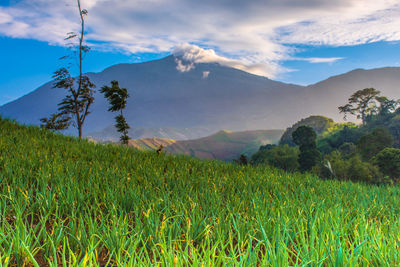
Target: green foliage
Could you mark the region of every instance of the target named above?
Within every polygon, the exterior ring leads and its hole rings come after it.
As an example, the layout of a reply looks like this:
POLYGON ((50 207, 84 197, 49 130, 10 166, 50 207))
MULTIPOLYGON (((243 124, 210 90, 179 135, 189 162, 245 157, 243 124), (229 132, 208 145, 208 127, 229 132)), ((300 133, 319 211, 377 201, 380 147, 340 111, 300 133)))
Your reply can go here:
POLYGON ((346 142, 345 141, 338 149, 338 150, 344 158, 350 158, 354 156, 355 156, 356 152, 357 152, 357 148, 355 144, 354 143, 346 142))
POLYGON ((376 128, 372 132, 361 137, 357 143, 357 149, 360 154, 364 160, 369 160, 376 155, 382 150, 387 147, 391 147, 393 143, 393 138, 390 134, 387 129, 383 128, 376 128))
POLYGON ((324 179, 334 179, 342 181, 349 180, 348 175, 348 171, 349 163, 347 159, 343 158, 339 151, 335 151, 330 154, 325 156, 322 163, 315 166, 311 171, 316 174, 320 177, 324 179))
POLYGON ((297 170, 299 166, 298 161, 298 157, 299 151, 297 147, 291 147, 287 145, 281 146, 275 146, 267 150, 265 149, 261 149, 251 157, 251 164, 255 165, 262 164, 267 164, 274 167, 288 171, 293 172, 297 170))
POLYGON ((116 122, 115 126, 118 132, 122 133, 122 136, 120 138, 121 143, 127 145, 130 138, 128 135, 128 130, 131 129, 122 113, 125 108, 127 103, 127 99, 129 96, 128 92, 126 88, 120 88, 118 81, 113 80, 115 81, 111 81, 111 87, 105 86, 102 87, 101 91, 108 100, 110 105, 108 111, 115 112, 120 112, 120 114, 115 117, 116 122))
POLYGON ((380 183, 382 180, 382 175, 377 167, 368 162, 364 162, 357 156, 353 156, 348 162, 349 165, 348 170, 348 178, 352 181, 360 181, 370 183, 380 183))
POLYGON ((246 166, 174 156, 159 156, 153 152, 139 152, 126 146, 100 145, 54 133, 38 127, 25 127, 6 120, 0 120, 0 263, 4 266, 60 266, 214 266, 398 266, 400 262, 398 234, 400 230, 400 188, 391 186, 380 187, 336 181, 323 181, 312 175, 284 172, 265 166, 246 166))
POLYGON ((361 136, 365 135, 365 130, 355 126, 351 124, 345 124, 342 129, 338 130, 339 131, 334 131, 329 134, 318 140, 318 144, 317 146, 319 150, 324 154, 328 154, 335 150, 339 149, 343 144, 348 143, 353 143, 353 144, 357 143, 361 136))
POLYGON ((298 145, 300 151, 298 161, 300 166, 299 169, 301 171, 309 171, 320 161, 321 155, 316 146, 316 134, 312 127, 306 126, 299 126, 292 134, 293 142, 298 145))
POLYGON ((368 121, 367 123, 363 128, 367 131, 371 131, 376 128, 386 128, 393 137, 394 139, 394 147, 400 148, 400 110, 399 108, 396 112, 390 113, 380 113, 376 115, 368 117, 368 121))
POLYGON ((295 142, 294 144, 292 137, 292 133, 300 126, 309 126, 313 128, 317 135, 320 135, 332 128, 336 126, 333 120, 329 118, 322 116, 311 116, 306 118, 305 118, 296 123, 292 126, 286 129, 286 130, 282 136, 279 143, 281 145, 287 144, 291 146, 295 146, 295 142))
POLYGON ((399 179, 400 177, 400 149, 390 148, 385 148, 376 155, 373 159, 373 163, 378 166, 380 170, 383 174, 388 176, 393 179, 399 179))
POLYGON ((48 118, 43 118, 39 120, 43 123, 42 124, 41 126, 47 129, 55 131, 60 131, 66 129, 70 126, 71 122, 71 121, 70 117, 68 117, 60 113, 56 113, 58 114, 53 114, 48 118))
POLYGON ((313 172, 322 178, 329 179, 336 179, 341 181, 345 181, 362 182, 369 183, 378 184, 383 182, 383 175, 379 171, 377 167, 368 162, 363 162, 358 155, 355 155, 349 159, 342 156, 342 155, 339 151, 335 151, 330 154, 324 157, 323 164, 320 164, 313 168, 313 172))
POLYGON ((316 145, 316 134, 312 127, 306 126, 299 126, 292 134, 292 138, 294 143, 298 146, 308 148, 317 146, 316 145))

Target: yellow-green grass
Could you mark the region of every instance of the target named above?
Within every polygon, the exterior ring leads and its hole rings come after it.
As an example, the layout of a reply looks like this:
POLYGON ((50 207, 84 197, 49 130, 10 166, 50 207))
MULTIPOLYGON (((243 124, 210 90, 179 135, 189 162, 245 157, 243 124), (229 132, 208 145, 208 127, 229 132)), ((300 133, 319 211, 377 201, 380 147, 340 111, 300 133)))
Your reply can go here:
POLYGON ((199 160, 181 156, 159 156, 154 152, 140 152, 128 147, 113 145, 101 145, 55 134, 37 127, 22 126, 6 120, 0 120, 0 261, 3 266, 17 265, 112 266, 253 266, 400 266, 400 190, 396 187, 381 187, 333 181, 322 181, 311 175, 289 174, 266 167, 241 166, 217 161, 199 160))

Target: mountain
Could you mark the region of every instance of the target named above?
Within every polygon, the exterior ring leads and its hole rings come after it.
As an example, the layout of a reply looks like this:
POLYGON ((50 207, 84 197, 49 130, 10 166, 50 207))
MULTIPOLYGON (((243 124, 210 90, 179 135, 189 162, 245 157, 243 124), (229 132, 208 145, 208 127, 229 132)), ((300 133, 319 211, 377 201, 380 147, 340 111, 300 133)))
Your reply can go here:
POLYGON ((217 159, 227 161, 239 158, 240 154, 245 154, 246 156, 250 156, 259 150, 259 146, 267 144, 274 144, 278 142, 284 130, 256 130, 254 131, 246 131, 238 132, 220 131, 210 136, 198 139, 178 141, 171 139, 150 138, 130 140, 129 144, 134 147, 141 150, 155 150, 162 144, 167 153, 188 155, 199 158, 217 159))
POLYGON ((307 108, 311 115, 322 115, 334 119, 334 121, 343 121, 343 115, 338 113, 338 106, 346 104, 349 98, 355 91, 366 88, 374 88, 382 92, 381 94, 390 98, 399 99, 400 97, 400 67, 385 67, 387 68, 371 69, 372 70, 357 69, 341 75, 331 77, 323 81, 306 87, 301 96, 302 101, 309 103, 312 101, 310 107, 307 108))
MULTIPOLYGON (((400 68, 387 68, 372 70, 356 70, 306 87, 274 81, 264 77, 251 74, 232 68, 222 66, 216 63, 206 63, 196 64, 194 69, 187 72, 178 72, 175 56, 169 56, 159 60, 135 64, 121 64, 112 66, 99 73, 89 73, 88 75, 97 86, 97 91, 91 113, 87 118, 84 127, 84 134, 101 139, 105 137, 119 138, 113 127, 115 115, 107 111, 108 103, 98 91, 104 85, 109 85, 112 80, 118 80, 121 87, 127 88, 130 95, 125 113, 128 121, 132 128, 131 136, 181 139, 193 139, 206 136, 223 129, 238 131, 261 129, 283 129, 304 117, 317 114, 327 116, 337 121, 343 119, 337 110, 337 106, 344 104, 353 91, 367 87, 375 87, 387 96, 400 98, 397 86, 400 82, 400 68)), ((27 124, 40 124, 39 119, 55 112, 64 92, 60 89, 52 89, 52 83, 50 82, 14 101, 0 107, 0 114, 4 117, 14 118, 19 122, 27 124)), ((75 129, 69 129, 66 134, 76 134, 75 129)))

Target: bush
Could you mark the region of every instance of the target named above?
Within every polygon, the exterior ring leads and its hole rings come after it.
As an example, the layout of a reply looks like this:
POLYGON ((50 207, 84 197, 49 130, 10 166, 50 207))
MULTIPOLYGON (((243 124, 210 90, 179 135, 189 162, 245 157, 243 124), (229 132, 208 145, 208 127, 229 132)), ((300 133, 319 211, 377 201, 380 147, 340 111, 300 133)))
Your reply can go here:
POLYGON ((261 150, 254 154, 251 158, 251 164, 266 164, 282 169, 286 171, 295 171, 299 168, 298 159, 299 150, 295 147, 291 147, 287 145, 282 146, 276 146, 268 150, 261 150))
POLYGON ((378 167, 371 164, 371 163, 362 161, 359 156, 354 156, 349 160, 348 165, 349 163, 348 172, 348 179, 356 182, 361 181, 371 183, 376 183, 376 184, 381 182, 383 178, 383 176, 379 171, 378 167))
POLYGON ((363 162, 357 154, 349 159, 344 158, 339 151, 335 151, 328 155, 324 157, 323 163, 313 168, 313 173, 317 174, 319 177, 327 179, 327 178, 340 180, 344 181, 346 180, 350 180, 354 182, 364 182, 377 184, 382 183, 383 179, 383 175, 379 171, 378 167, 373 165, 368 162, 363 162))
POLYGON ((393 179, 399 179, 400 177, 400 149, 392 148, 385 148, 376 155, 372 160, 374 164, 378 166, 380 170, 383 174, 388 176, 393 179))
POLYGON ((338 149, 338 150, 344 158, 348 159, 354 156, 355 156, 357 149, 356 145, 354 143, 346 142, 345 141, 338 149))
POLYGON ((357 149, 361 156, 365 160, 369 160, 376 155, 385 148, 390 147, 393 143, 393 138, 387 129, 383 128, 375 128, 372 132, 361 137, 357 144, 357 149))
POLYGON ((328 154, 337 149, 346 143, 357 143, 360 138, 365 135, 365 131, 353 125, 349 124, 344 124, 342 129, 338 131, 332 133, 322 138, 318 142, 318 149, 324 154, 328 154))

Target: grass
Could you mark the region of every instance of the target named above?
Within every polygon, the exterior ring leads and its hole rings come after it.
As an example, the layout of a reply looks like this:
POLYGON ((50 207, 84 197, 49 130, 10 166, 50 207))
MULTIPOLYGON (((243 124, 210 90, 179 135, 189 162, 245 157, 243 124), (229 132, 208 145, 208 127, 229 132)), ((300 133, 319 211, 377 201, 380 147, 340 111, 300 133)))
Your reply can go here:
POLYGON ((181 156, 157 156, 155 152, 140 152, 133 149, 114 145, 100 145, 55 134, 37 127, 27 127, 5 120, 0 120, 0 263, 4 266, 172 266, 393 266, 400 265, 400 190, 396 187, 380 187, 336 181, 322 181, 311 175, 289 174, 266 167, 245 167, 217 161, 198 160, 181 156))

